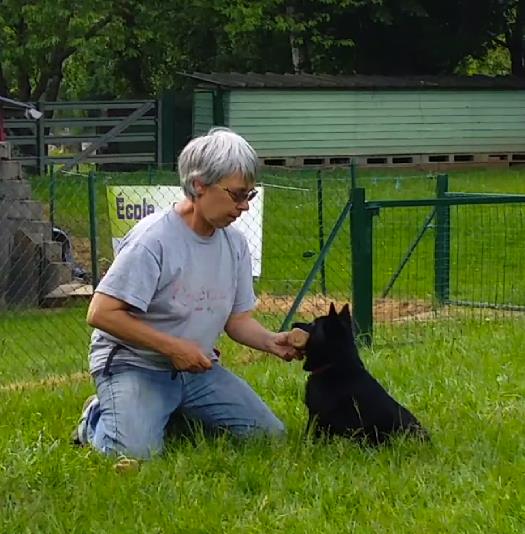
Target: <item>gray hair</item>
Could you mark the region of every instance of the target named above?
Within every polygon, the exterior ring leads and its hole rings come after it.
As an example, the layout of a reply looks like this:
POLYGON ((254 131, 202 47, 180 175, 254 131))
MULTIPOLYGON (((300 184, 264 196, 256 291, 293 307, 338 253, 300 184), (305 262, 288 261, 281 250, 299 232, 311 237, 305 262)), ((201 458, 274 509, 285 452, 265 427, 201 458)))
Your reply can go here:
POLYGON ((254 150, 244 138, 227 128, 212 128, 207 134, 193 139, 184 147, 178 159, 178 166, 180 182, 186 197, 193 199, 197 196, 194 182, 197 177, 204 185, 212 185, 218 182, 223 178, 240 171, 249 186, 255 183, 257 172, 257 156, 254 150))

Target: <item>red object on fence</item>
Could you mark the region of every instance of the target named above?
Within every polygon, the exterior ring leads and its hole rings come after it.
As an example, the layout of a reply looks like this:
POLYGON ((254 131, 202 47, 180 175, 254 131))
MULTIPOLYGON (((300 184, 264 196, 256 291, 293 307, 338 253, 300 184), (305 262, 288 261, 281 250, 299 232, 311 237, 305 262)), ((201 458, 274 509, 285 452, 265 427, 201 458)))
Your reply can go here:
POLYGON ((0 107, 0 142, 5 141, 6 141, 7 138, 4 129, 4 121, 2 109, 0 107))

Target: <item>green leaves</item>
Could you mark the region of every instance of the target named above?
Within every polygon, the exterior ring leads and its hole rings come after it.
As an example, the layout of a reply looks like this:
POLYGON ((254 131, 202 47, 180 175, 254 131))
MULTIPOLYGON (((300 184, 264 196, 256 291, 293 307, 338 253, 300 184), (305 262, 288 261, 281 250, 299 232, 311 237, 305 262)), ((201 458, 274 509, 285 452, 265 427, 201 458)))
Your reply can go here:
POLYGON ((7 91, 23 100, 37 100, 43 96, 52 97, 53 89, 50 82, 53 77, 61 79, 64 62, 82 47, 86 46, 89 40, 98 38, 109 21, 107 9, 104 11, 104 3, 99 0, 95 0, 89 3, 89 8, 84 2, 61 0, 43 0, 36 2, 5 0, 2 4, 0 23, 0 39, 4 45, 0 59, 2 70, 7 81, 7 91))
POLYGON ((463 72, 500 73, 512 68, 518 73, 523 55, 524 0, 334 0, 124 0, 83 2, 79 0, 3 0, 0 17, 0 91, 25 100, 62 96, 68 98, 123 97, 151 96, 184 83, 175 73, 181 71, 290 72, 388 74, 400 75, 463 72), (478 62, 497 45, 511 51, 512 63, 501 62, 498 53, 478 62))

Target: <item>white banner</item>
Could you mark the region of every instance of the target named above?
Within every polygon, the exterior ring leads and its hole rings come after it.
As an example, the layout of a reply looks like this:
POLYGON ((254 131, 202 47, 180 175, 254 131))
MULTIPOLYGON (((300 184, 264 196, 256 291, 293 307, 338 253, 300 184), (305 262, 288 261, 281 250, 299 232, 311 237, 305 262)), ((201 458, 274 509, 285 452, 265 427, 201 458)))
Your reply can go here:
MULTIPOLYGON (((185 198, 181 186, 107 186, 107 192, 108 208, 114 254, 120 241, 138 220, 155 211, 166 208, 185 198)), ((257 278, 261 275, 262 261, 262 235, 264 195, 264 187, 257 187, 258 194, 250 203, 250 209, 242 214, 232 225, 245 235, 247 239, 252 261, 252 275, 257 278)))

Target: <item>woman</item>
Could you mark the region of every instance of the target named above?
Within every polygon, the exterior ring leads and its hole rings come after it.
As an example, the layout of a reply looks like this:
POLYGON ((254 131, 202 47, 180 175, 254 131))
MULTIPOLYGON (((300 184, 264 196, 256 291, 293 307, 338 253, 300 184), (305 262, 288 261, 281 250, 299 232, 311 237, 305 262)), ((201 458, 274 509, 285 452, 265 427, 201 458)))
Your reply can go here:
POLYGON ((225 429, 238 436, 257 434, 279 435, 285 431, 283 425, 256 394, 248 384, 221 366, 214 346, 223 329, 234 341, 270 353, 288 361, 300 356, 290 344, 287 332, 272 333, 250 315, 255 305, 249 250, 244 235, 229 226, 249 207, 249 202, 256 194, 255 185, 257 158, 253 148, 242 138, 228 129, 213 129, 207 135, 192 139, 182 152, 178 164, 181 183, 186 199, 169 209, 152 214, 140 221, 123 240, 115 260, 98 286, 88 309, 87 322, 95 328, 92 337, 90 355, 90 371, 94 378, 97 393, 86 401, 81 420, 74 436, 78 444, 90 444, 103 453, 117 453, 143 458, 162 451, 166 426, 174 412, 201 421, 206 427, 225 429))

